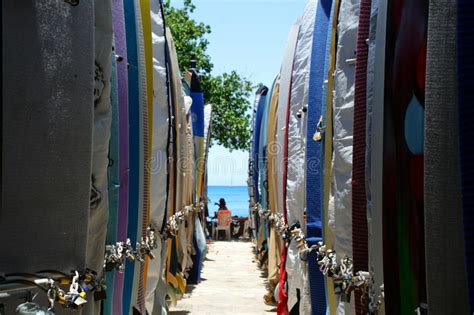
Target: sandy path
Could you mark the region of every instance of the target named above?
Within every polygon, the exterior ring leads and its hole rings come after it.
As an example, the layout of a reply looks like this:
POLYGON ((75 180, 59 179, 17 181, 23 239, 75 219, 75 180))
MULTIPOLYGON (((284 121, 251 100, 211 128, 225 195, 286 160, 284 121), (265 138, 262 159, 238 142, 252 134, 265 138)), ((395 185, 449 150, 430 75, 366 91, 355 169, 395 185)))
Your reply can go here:
POLYGON ((178 302, 177 306, 171 309, 170 315, 176 315, 193 314, 197 315, 224 314, 271 314, 275 312, 275 308, 264 304, 262 299, 265 292, 265 281, 255 263, 252 261, 253 255, 251 242, 226 242, 220 241, 212 244, 203 267, 202 276, 202 282, 196 286, 188 286, 189 293, 185 294, 184 298, 178 302))

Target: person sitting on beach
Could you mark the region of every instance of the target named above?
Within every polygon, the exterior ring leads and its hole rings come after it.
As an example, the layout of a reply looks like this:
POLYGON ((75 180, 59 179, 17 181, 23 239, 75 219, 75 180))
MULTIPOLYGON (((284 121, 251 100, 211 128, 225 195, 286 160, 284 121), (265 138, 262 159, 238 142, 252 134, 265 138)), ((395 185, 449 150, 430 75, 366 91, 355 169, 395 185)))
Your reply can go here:
POLYGON ((230 210, 226 207, 226 203, 224 198, 220 198, 218 206, 219 206, 219 210, 217 212, 217 216, 218 222, 220 221, 219 218, 224 215, 225 216, 227 216, 229 221, 227 224, 229 224, 231 220, 232 214, 230 210))

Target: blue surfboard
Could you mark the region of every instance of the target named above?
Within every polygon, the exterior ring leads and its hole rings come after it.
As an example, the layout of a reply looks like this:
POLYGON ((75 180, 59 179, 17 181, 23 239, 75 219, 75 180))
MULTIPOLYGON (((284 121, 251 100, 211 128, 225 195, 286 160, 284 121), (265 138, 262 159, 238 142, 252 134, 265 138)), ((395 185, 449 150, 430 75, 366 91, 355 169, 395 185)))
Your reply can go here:
MULTIPOLYGON (((129 147, 130 151, 129 160, 130 173, 129 180, 129 205, 128 228, 127 234, 131 241, 132 245, 136 244, 137 240, 138 213, 140 178, 140 159, 139 155, 140 149, 140 112, 139 95, 138 72, 138 61, 136 32, 135 9, 134 0, 124 0, 124 8, 127 43, 127 53, 129 66, 128 71, 129 121, 129 147)), ((129 314, 131 305, 132 293, 134 282, 134 264, 127 261, 125 275, 125 281, 123 299, 123 314, 129 314)))
MULTIPOLYGON (((260 144, 260 137, 262 121, 266 100, 266 96, 268 92, 268 87, 263 86, 256 92, 260 96, 255 115, 255 123, 253 133, 253 146, 252 150, 253 154, 253 182, 254 200, 257 204, 261 202, 261 194, 258 183, 259 177, 259 162, 260 156, 259 152, 260 144)), ((256 238, 259 239, 260 220, 258 212, 255 216, 255 226, 256 238)))

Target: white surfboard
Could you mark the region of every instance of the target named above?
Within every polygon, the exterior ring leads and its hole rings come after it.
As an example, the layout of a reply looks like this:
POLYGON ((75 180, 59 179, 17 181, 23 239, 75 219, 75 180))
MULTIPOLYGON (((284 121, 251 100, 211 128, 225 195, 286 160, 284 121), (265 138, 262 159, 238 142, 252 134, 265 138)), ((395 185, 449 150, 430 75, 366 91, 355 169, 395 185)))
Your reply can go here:
MULTIPOLYGON (((314 26, 317 5, 316 1, 309 1, 305 9, 302 18, 295 52, 290 90, 290 97, 288 117, 288 154, 286 193, 287 222, 289 226, 299 223, 303 231, 307 231, 304 214, 306 205, 306 178, 305 174, 306 166, 306 110, 308 103, 308 94, 314 26)), ((290 312, 298 302, 298 290, 300 299, 300 314, 311 314, 311 307, 307 267, 300 259, 297 241, 292 241, 289 246, 287 254, 286 267, 288 275, 288 308, 290 312)))
MULTIPOLYGON (((112 45, 113 34, 112 17, 112 5, 111 0, 104 1, 95 1, 95 78, 94 101, 94 125, 92 165, 92 195, 96 190, 99 197, 96 203, 91 205, 90 214, 87 253, 87 267, 93 270, 101 271, 103 265, 106 241, 107 226, 109 213, 108 194, 108 183, 107 170, 109 163, 108 154, 112 116, 111 97, 112 45)), ((100 302, 94 302, 90 301, 86 305, 85 314, 99 313, 100 309, 100 302)))
MULTIPOLYGON (((150 1, 150 7, 152 38, 153 72, 153 108, 152 127, 151 169, 150 186, 150 225, 158 231, 162 228, 167 202, 168 158, 167 151, 169 132, 169 108, 167 80, 168 80, 166 65, 165 52, 165 46, 166 42, 163 15, 159 1, 150 1)), ((149 314, 154 314, 153 309, 162 309, 165 305, 165 297, 157 295, 157 286, 165 284, 164 273, 164 266, 161 254, 164 246, 164 242, 158 241, 158 248, 152 251, 155 257, 153 260, 149 260, 147 276, 146 301, 146 308, 149 314)))
MULTIPOLYGON (((368 43, 369 49, 367 75, 367 137, 366 170, 367 192, 368 198, 367 207, 369 242, 369 268, 373 275, 373 284, 370 291, 370 302, 373 306, 381 296, 383 283, 383 242, 382 219, 383 199, 382 199, 383 167, 383 136, 380 130, 383 130, 383 106, 376 106, 384 103, 385 54, 385 44, 386 24, 387 4, 386 0, 373 0, 371 8, 370 34, 368 43)), ((377 314, 385 315, 383 304, 377 314)))
MULTIPOLYGON (((333 246, 340 260, 347 255, 352 258, 352 188, 351 184, 352 172, 352 147, 354 96, 355 66, 355 57, 358 29, 359 2, 355 1, 341 0, 337 30, 338 38, 336 57, 336 67, 334 79, 333 122, 333 164, 331 194, 334 202, 329 205, 328 211, 329 227, 335 237, 333 246)), ((336 294, 336 302, 338 311, 347 314, 355 313, 353 298, 350 303, 342 300, 342 294, 336 294)))

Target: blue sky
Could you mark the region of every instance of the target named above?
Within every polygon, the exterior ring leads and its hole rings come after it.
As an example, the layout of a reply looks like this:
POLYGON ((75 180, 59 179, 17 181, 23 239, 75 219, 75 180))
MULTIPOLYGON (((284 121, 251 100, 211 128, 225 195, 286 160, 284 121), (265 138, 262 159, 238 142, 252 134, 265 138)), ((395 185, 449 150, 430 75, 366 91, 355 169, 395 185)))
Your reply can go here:
MULTIPOLYGON (((214 64, 214 74, 235 70, 255 83, 262 83, 269 86, 279 70, 288 33, 292 25, 303 12, 306 0, 193 0, 196 7, 193 17, 196 21, 201 21, 211 26, 212 32, 208 37, 210 44, 208 50, 214 64)), ((230 152, 221 146, 213 146, 210 151, 209 160, 209 185, 239 186, 246 185, 247 175, 248 152, 230 152)), ((179 0, 172 0, 173 5, 179 6, 183 2, 179 0)))

